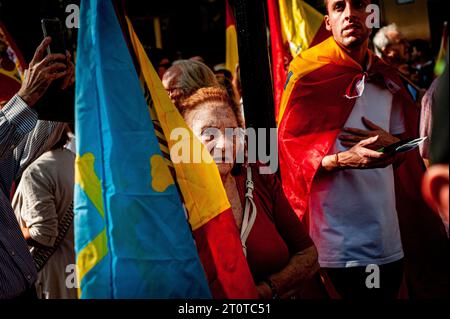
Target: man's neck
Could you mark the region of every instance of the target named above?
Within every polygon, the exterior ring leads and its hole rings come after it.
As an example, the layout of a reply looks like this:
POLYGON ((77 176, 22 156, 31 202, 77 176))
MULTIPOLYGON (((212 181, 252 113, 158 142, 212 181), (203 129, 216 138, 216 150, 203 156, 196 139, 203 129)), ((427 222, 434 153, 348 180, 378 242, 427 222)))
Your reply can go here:
POLYGON ((359 65, 361 65, 364 70, 366 69, 368 61, 368 41, 365 41, 363 44, 357 47, 350 48, 346 47, 342 47, 352 59, 356 61, 359 65))

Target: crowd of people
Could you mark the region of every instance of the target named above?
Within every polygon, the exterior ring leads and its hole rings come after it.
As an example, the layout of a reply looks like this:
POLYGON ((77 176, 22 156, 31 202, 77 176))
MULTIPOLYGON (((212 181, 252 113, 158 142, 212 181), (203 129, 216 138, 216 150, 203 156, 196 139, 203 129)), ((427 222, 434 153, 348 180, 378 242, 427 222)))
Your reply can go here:
MULTIPOLYGON (((434 64, 428 43, 421 40, 408 42, 394 24, 381 28, 370 42, 371 29, 365 25, 368 13, 353 0, 328 0, 325 24, 333 36, 294 58, 290 65, 278 122, 281 178, 276 174, 260 174, 259 163, 237 163, 235 158, 227 159, 225 149, 247 149, 246 141, 227 137, 224 129, 246 129, 239 65, 231 72, 220 66, 209 67, 201 57, 172 61, 162 54, 152 61, 170 98, 187 124, 212 155, 222 154, 221 158, 214 158, 235 219, 249 267, 260 298, 322 299, 337 298, 350 299, 369 298, 394 299, 403 297, 418 298, 448 298, 448 215, 449 211, 448 130, 448 68, 438 79, 433 74, 434 64), (385 153, 378 151, 403 139, 427 136, 430 143, 422 146, 420 153, 385 153), (371 264, 379 268, 380 285, 374 288, 367 284, 367 268, 371 264), (220 137, 209 134, 210 128, 219 129, 220 137)), ((17 93, 0 107, 0 298, 36 299, 77 298, 77 289, 67 285, 67 266, 75 264, 73 218, 75 134, 73 127, 64 123, 39 120, 34 106, 56 82, 63 91, 74 84, 74 66, 69 53, 44 55, 51 39, 46 37, 36 51, 17 93)))

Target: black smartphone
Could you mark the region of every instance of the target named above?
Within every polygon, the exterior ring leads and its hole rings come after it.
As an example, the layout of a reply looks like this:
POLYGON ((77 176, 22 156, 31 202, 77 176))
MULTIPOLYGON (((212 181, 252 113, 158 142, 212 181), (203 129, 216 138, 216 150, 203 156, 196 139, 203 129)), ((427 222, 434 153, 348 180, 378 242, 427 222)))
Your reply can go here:
MULTIPOLYGON (((74 119, 74 103, 75 95, 73 86, 65 90, 61 90, 63 79, 58 79, 53 82, 47 90, 43 97, 38 101, 34 107, 40 120, 56 121, 63 122, 73 123, 74 119)), ((59 18, 41 19, 41 25, 44 37, 50 36, 53 39, 47 49, 47 54, 66 54, 66 49, 65 34, 63 26, 59 18)))
POLYGON ((389 154, 392 153, 401 153, 410 151, 418 147, 427 137, 423 137, 419 138, 412 138, 406 139, 382 148, 376 151, 389 154))
POLYGON ((66 54, 66 48, 64 30, 61 21, 57 18, 46 18, 41 20, 41 25, 44 37, 51 37, 52 41, 47 48, 47 54, 66 54))

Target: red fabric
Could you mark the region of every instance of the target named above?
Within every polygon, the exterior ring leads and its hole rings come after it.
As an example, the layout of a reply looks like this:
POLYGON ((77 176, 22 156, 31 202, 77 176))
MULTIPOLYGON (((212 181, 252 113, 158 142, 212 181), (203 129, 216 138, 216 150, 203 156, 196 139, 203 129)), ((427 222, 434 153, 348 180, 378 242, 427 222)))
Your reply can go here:
POLYGON ((194 236, 201 261, 204 268, 213 297, 217 299, 256 299, 258 296, 252 277, 244 256, 237 227, 232 213, 231 208, 217 216, 203 226, 194 231, 194 236))
MULTIPOLYGON (((270 33, 272 65, 272 69, 274 93, 275 114, 275 118, 278 118, 279 109, 281 102, 285 82, 287 77, 288 65, 293 58, 290 52, 289 44, 288 42, 284 43, 282 34, 278 0, 267 0, 268 16, 270 33)), ((309 46, 311 47, 316 45, 330 37, 330 31, 326 30, 325 24, 323 21, 309 46)))
POLYGON ((314 176, 322 159, 327 153, 333 144, 342 126, 348 117, 353 107, 355 100, 345 99, 344 94, 356 73, 353 77, 348 75, 349 68, 330 64, 299 79, 291 96, 285 113, 280 123, 279 135, 280 168, 285 193, 297 215, 302 219, 306 211, 309 199, 309 193, 314 176), (333 91, 343 92, 342 94, 330 96, 333 91), (317 87, 322 88, 317 91, 317 87))
MULTIPOLYGON (((254 185, 253 193, 255 204, 257 208, 257 216, 246 243, 247 247, 247 259, 251 272, 256 283, 266 280, 269 276, 282 270, 288 263, 292 255, 313 246, 313 243, 306 230, 293 211, 284 194, 277 176, 273 174, 260 175, 257 166, 252 166, 252 178, 254 185)), ((246 169, 242 169, 239 175, 235 176, 237 186, 243 209, 245 206, 245 195, 246 169)))
POLYGON ((268 8, 268 13, 271 45, 272 65, 275 109, 275 118, 278 118, 278 114, 282 96, 284 84, 286 80, 287 73, 287 69, 286 65, 292 60, 288 44, 283 43, 279 10, 278 4, 278 0, 267 0, 268 8))
MULTIPOLYGON (((356 100, 343 97, 350 85, 354 84, 353 79, 364 72, 361 68, 341 61, 338 57, 346 57, 335 43, 332 49, 338 53, 326 64, 298 79, 288 101, 284 115, 280 122, 279 137, 280 165, 284 189, 287 197, 298 215, 302 218, 308 206, 310 188, 315 174, 319 167, 322 159, 328 152, 349 115, 356 100)), ((408 153, 406 160, 395 173, 396 181, 396 200, 406 264, 406 271, 409 295, 419 297, 427 296, 442 297, 445 286, 448 297, 448 241, 442 223, 423 201, 420 191, 420 182, 424 171, 418 151, 408 153)), ((379 59, 371 54, 373 59, 372 67, 368 71, 369 77, 378 78, 382 76, 386 82, 392 81, 386 86, 392 89, 394 83, 400 90, 394 95, 394 99, 400 99, 404 108, 408 136, 417 136, 419 112, 395 71, 379 59)), ((303 59, 300 55, 297 59, 303 59)))
POLYGON ((11 36, 6 29, 6 28, 0 20, 0 27, 1 31, 4 35, 7 42, 7 43, 13 51, 15 56, 17 57, 19 64, 22 70, 25 70, 28 66, 28 65, 22 55, 21 52, 16 45, 11 36))
POLYGON ((231 6, 229 4, 228 0, 226 0, 226 28, 228 28, 230 26, 235 26, 235 21, 233 12, 231 6))
POLYGON ((19 90, 21 86, 21 84, 16 80, 10 77, 3 74, 0 74, 0 102, 5 103, 9 101, 19 90))
MULTIPOLYGON (((5 103, 11 99, 19 90, 21 86, 19 79, 12 78, 6 75, 0 73, 0 103, 5 103)), ((7 31, 4 25, 0 22, 0 41, 6 41, 5 45, 11 49, 16 57, 19 63, 21 70, 23 70, 26 68, 26 64, 21 54, 12 38, 7 31)), ((2 61, 2 65, 0 65, 0 68, 4 68, 10 71, 14 70, 16 67, 13 60, 12 62, 8 59, 2 61), (8 65, 7 67, 4 65, 8 65)))
POLYGON ((312 47, 324 41, 331 36, 331 32, 326 29, 325 22, 323 21, 312 41, 309 47, 311 48, 312 47))

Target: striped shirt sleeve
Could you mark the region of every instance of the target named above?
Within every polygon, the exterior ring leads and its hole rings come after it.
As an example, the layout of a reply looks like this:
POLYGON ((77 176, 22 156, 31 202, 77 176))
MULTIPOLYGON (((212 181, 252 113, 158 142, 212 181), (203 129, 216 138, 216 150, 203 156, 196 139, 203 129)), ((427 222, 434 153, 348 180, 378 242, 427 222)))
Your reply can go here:
POLYGON ((24 137, 27 134, 35 127, 38 119, 37 113, 33 110, 16 94, 0 111, 0 158, 3 158, 8 151, 15 148, 24 137))

